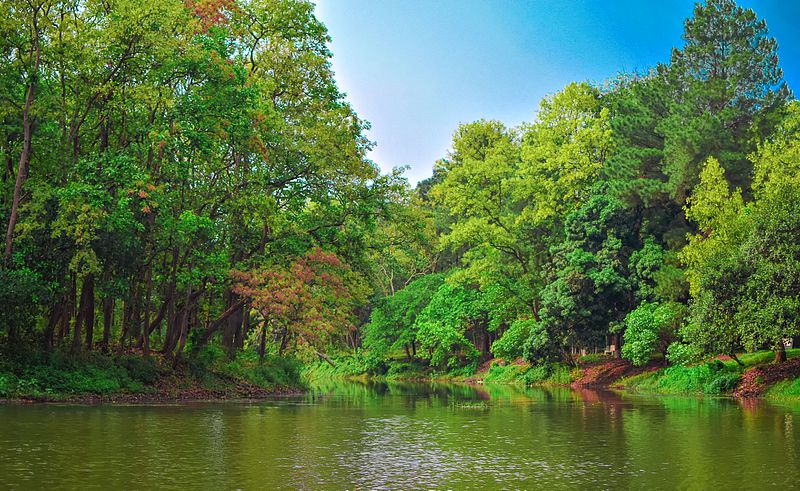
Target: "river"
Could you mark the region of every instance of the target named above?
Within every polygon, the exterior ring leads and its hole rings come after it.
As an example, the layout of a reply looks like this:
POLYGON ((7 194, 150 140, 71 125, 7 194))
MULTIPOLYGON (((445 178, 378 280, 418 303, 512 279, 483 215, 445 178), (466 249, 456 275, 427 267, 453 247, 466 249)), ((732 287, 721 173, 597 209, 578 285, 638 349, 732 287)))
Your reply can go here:
POLYGON ((163 405, 95 406, 49 404, 0 406, 0 488, 75 488, 122 489, 139 488, 214 489, 550 489, 555 488, 662 489, 761 488, 769 486, 796 486, 800 475, 800 407, 770 405, 763 402, 743 403, 728 399, 629 396, 606 392, 435 384, 375 384, 337 383, 319 387, 305 396, 248 403, 238 402, 163 405))

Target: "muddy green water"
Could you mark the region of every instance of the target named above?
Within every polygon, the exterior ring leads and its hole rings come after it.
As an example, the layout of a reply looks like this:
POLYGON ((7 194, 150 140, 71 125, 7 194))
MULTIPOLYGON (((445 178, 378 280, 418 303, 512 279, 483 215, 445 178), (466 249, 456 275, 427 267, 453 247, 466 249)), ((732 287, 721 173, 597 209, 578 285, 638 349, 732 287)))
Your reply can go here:
POLYGON ((305 396, 250 403, 132 406, 0 405, 0 488, 130 489, 135 488, 213 489, 550 489, 554 488, 609 489, 686 489, 796 487, 800 482, 800 408, 756 402, 746 404, 726 399, 624 396, 604 392, 422 384, 349 384, 324 386, 305 396))

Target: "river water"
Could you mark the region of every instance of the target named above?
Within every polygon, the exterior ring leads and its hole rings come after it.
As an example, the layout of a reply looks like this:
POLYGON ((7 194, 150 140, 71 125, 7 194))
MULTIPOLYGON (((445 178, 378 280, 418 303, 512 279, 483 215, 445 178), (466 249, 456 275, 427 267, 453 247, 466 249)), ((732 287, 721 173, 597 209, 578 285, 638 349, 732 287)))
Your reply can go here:
POLYGON ((800 406, 778 406, 760 402, 743 403, 728 399, 629 396, 607 392, 462 386, 441 384, 375 384, 340 383, 317 387, 309 395, 250 403, 235 402, 145 406, 15 405, 0 406, 0 488, 130 489, 135 488, 228 489, 673 489, 796 487, 800 474, 800 406))

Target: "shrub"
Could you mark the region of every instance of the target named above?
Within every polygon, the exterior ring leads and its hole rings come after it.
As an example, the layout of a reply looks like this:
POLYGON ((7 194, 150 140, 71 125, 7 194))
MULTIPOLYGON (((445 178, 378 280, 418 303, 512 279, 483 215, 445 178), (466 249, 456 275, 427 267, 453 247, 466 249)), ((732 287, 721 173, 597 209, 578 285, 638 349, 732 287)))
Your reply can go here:
POLYGON ((720 394, 730 392, 736 387, 741 379, 741 375, 739 373, 731 372, 724 372, 713 378, 703 386, 703 392, 707 394, 720 394))
POLYGON ((515 320, 504 334, 492 344, 491 350, 494 355, 508 360, 512 360, 522 356, 525 342, 530 336, 531 328, 536 322, 533 320, 515 320))
POLYGON ((161 373, 153 359, 149 359, 137 356, 123 356, 117 360, 120 365, 125 368, 130 379, 146 385, 151 385, 157 382, 161 375, 161 373))
POLYGON ((0 397, 11 397, 15 391, 17 384, 17 377, 10 373, 2 373, 0 376, 0 397))
POLYGON ((674 342, 668 348, 667 360, 674 365, 687 365, 700 360, 703 354, 701 349, 697 346, 693 344, 687 344, 678 342, 674 342))

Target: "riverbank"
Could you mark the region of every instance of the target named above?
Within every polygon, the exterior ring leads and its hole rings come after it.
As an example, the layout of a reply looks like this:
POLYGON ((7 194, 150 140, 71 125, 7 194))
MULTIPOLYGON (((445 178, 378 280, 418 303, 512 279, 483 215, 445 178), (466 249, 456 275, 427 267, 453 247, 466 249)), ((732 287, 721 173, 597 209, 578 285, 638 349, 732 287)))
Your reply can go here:
POLYGON ((496 359, 485 362, 472 374, 438 372, 421 364, 404 362, 393 365, 382 375, 369 374, 362 370, 362 363, 352 357, 338 359, 336 368, 321 364, 305 367, 304 376, 311 380, 322 378, 344 378, 357 380, 453 382, 472 384, 509 384, 527 386, 561 387, 607 389, 645 394, 730 396, 738 398, 762 398, 785 401, 800 400, 800 349, 787 350, 787 361, 777 365, 773 363, 774 353, 769 350, 738 355, 743 367, 729 357, 721 356, 687 366, 665 366, 662 360, 654 360, 642 367, 633 366, 629 361, 605 356, 591 355, 579 359, 576 367, 557 364, 533 366, 519 359, 512 362, 496 359))
POLYGON ((302 393, 306 388, 300 375, 300 365, 296 360, 268 356, 262 363, 254 356, 240 356, 230 361, 222 353, 211 350, 176 363, 158 354, 145 357, 139 353, 111 354, 92 353, 76 357, 56 352, 46 355, 28 355, 24 361, 7 359, 0 360, 0 402, 68 402, 94 404, 103 403, 156 403, 223 400, 252 400, 281 395, 302 393))
POLYGON ((472 385, 493 384, 528 386, 609 389, 634 393, 653 394, 730 396, 738 398, 763 398, 782 401, 800 400, 800 349, 787 351, 787 362, 777 365, 772 362, 775 354, 766 351, 739 355, 744 367, 724 356, 688 366, 665 366, 660 359, 637 368, 625 360, 595 355, 580 358, 576 367, 556 364, 533 366, 519 359, 512 362, 496 359, 485 362, 473 373, 457 372, 438 372, 420 363, 398 362, 381 375, 367 373, 360 358, 352 356, 338 357, 335 367, 323 362, 304 366, 292 359, 268 357, 261 363, 253 354, 244 354, 231 361, 220 351, 213 348, 175 363, 160 355, 142 356, 140 352, 115 355, 93 353, 77 357, 56 352, 43 357, 29 357, 25 363, 5 359, 0 364, 0 402, 31 402, 120 403, 127 404, 227 400, 256 400, 281 395, 300 394, 316 381, 328 379, 344 379, 364 381, 452 382, 472 385))

